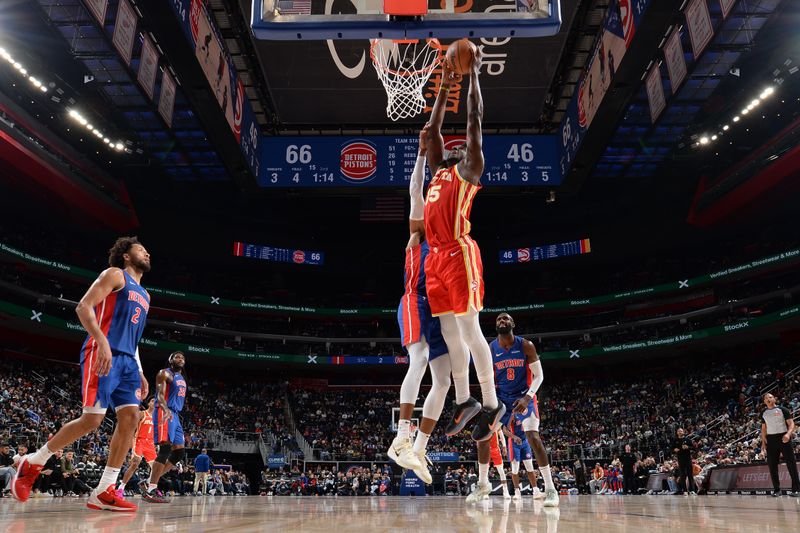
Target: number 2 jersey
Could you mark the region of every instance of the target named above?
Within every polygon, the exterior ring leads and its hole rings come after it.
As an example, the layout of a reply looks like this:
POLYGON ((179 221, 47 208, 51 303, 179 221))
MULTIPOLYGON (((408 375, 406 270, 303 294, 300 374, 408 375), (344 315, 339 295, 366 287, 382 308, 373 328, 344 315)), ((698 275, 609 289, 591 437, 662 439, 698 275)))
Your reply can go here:
MULTIPOLYGON (((143 332, 150 304, 150 297, 148 292, 134 280, 132 276, 123 270, 125 285, 119 290, 111 293, 94 308, 95 316, 101 330, 108 340, 113 355, 127 355, 133 357, 143 332)), ((81 362, 93 355, 97 349, 96 341, 88 334, 81 349, 81 362)))

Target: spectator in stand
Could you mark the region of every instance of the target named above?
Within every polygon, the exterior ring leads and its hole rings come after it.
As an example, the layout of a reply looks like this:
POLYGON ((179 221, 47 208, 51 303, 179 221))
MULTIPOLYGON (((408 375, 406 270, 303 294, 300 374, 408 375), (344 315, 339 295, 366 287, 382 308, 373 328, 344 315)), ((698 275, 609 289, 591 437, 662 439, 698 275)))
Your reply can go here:
POLYGON ((4 497, 6 493, 10 491, 10 483, 16 471, 14 465, 14 459, 11 453, 10 445, 8 442, 0 443, 0 497, 4 497))
POLYGON ((207 483, 212 464, 210 458, 207 453, 207 449, 203 448, 200 454, 195 458, 194 465, 195 472, 194 487, 193 491, 195 495, 199 495, 198 487, 200 487, 203 495, 207 495, 207 483))

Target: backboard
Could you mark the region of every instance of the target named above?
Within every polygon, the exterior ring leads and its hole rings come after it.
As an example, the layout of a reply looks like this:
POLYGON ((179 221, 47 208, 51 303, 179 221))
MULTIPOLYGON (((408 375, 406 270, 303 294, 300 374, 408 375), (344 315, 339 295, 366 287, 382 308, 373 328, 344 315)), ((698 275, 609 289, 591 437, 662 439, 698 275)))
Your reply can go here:
POLYGON ((253 0, 251 27, 256 38, 266 40, 390 39, 471 38, 545 37, 555 35, 559 30, 561 22, 560 0, 428 0, 424 15, 414 15, 418 10, 405 10, 401 6, 416 4, 411 0, 253 0), (404 14, 398 16, 389 14, 391 10, 404 14))

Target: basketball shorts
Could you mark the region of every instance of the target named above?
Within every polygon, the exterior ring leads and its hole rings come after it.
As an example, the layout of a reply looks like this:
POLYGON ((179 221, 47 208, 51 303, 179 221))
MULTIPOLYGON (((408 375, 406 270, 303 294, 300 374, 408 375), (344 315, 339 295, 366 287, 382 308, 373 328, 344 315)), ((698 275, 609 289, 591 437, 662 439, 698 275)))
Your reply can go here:
POLYGON ((162 410, 156 407, 153 415, 153 424, 158 428, 154 435, 154 442, 156 445, 160 443, 167 442, 174 446, 185 446, 185 439, 183 429, 178 413, 172 411, 172 418, 167 421, 162 420, 162 410))
POLYGON ((482 263, 479 246, 468 235, 443 246, 431 247, 425 263, 426 286, 431 312, 434 317, 452 312, 457 316, 466 314, 472 309, 479 312, 483 307, 484 287, 482 273, 482 263))
POLYGON ((403 348, 420 341, 423 336, 429 345, 429 361, 449 352, 441 332, 441 326, 438 318, 432 317, 427 297, 414 294, 404 294, 398 307, 398 320, 403 348))
POLYGON ((154 442, 144 439, 137 439, 135 445, 134 450, 134 454, 144 458, 146 462, 150 462, 155 460, 157 454, 155 449, 154 442))
POLYGON ((496 433, 490 440, 490 461, 492 465, 496 467, 503 465, 503 460, 498 440, 499 436, 496 433))
POLYGON ((501 419, 501 423, 505 426, 510 428, 512 417, 514 417, 514 424, 522 424, 523 431, 539 431, 539 420, 538 399, 536 394, 528 405, 526 412, 522 414, 517 414, 513 413, 513 407, 515 402, 520 396, 508 397, 498 394, 498 400, 502 402, 506 406, 506 411, 501 419))
POLYGON ((514 443, 513 439, 509 437, 508 439, 509 461, 514 462, 512 461, 520 462, 533 459, 532 450, 526 436, 522 435, 520 444, 514 443))
POLYGON ((138 407, 141 400, 141 381, 138 366, 134 358, 123 354, 112 354, 112 363, 108 376, 98 376, 92 368, 96 355, 91 354, 85 357, 81 356, 81 367, 82 385, 81 389, 83 412, 95 414, 105 414, 109 407, 118 410, 123 407, 132 406, 138 407))

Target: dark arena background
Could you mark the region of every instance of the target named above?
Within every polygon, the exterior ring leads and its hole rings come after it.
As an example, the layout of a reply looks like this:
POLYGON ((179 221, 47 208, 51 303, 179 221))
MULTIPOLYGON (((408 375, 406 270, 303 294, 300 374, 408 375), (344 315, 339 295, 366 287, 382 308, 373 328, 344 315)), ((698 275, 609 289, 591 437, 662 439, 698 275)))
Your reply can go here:
MULTIPOLYGON (((279 531, 591 531, 800 531, 800 488, 791 482, 800 440, 791 422, 800 415, 800 3, 794 0, 437 0, 402 3, 367 0, 3 0, 0 8, 0 531, 279 531), (545 376, 535 396, 549 475, 538 459, 515 488, 506 451, 503 474, 489 468, 489 496, 471 502, 485 485, 469 426, 451 437, 443 431, 455 412, 455 390, 449 390, 439 422, 427 441, 429 485, 387 455, 397 444, 401 386, 410 364, 398 323, 411 205, 409 189, 420 133, 447 78, 444 63, 433 63, 416 92, 423 110, 395 121, 387 118, 387 96, 370 38, 397 39, 399 30, 414 38, 438 37, 437 55, 462 36, 480 48, 484 169, 472 208, 455 208, 469 219, 486 287, 479 329, 492 343, 499 313, 512 315, 515 334, 533 342, 545 376), (156 464, 168 463, 153 486, 146 459, 130 471, 131 453, 118 472, 111 436, 130 426, 136 402, 161 395, 186 401, 170 422, 154 421, 156 464), (111 410, 89 391, 109 381, 83 360, 101 352, 103 335, 112 343, 111 377, 134 360, 116 342, 135 342, 149 391, 111 410), (87 290, 109 265, 109 250, 119 237, 136 235, 141 244, 124 249, 116 284, 92 302, 87 290), (186 448, 161 447, 160 432, 181 422, 186 448), (77 440, 56 451, 47 443, 70 430, 77 440), (388 16, 413 5, 425 14, 388 16), (183 353, 186 367, 177 374, 173 353, 183 353), (94 510, 97 500, 128 513, 94 510), (127 472, 130 482, 104 489, 127 472), (777 492, 770 471, 777 458, 777 492)), ((473 119, 467 74, 446 95, 442 132, 447 150, 461 146, 473 119)), ((426 370, 411 418, 410 439, 420 439, 423 401, 433 393, 431 372, 426 370)), ((478 373, 470 363, 471 395, 481 401, 478 373)), ((389 41, 389 62, 401 51, 414 44, 389 41)), ((426 217, 433 209, 435 186, 427 186, 426 217)), ((497 383, 514 376, 498 369, 497 383)))

